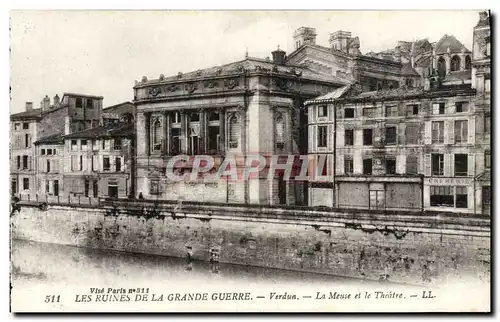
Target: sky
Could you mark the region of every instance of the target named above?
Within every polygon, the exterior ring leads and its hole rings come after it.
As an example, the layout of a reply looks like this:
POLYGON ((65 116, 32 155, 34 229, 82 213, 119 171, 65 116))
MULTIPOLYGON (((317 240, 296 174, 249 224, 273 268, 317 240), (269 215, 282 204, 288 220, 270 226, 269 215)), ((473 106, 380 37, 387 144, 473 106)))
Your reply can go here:
POLYGON ((32 101, 36 109, 46 94, 52 99, 55 95, 69 92, 104 96, 104 107, 133 99, 133 82, 145 76, 149 79, 159 78, 160 73, 169 76, 244 59, 246 50, 251 57, 266 58, 277 46, 289 53, 293 50, 293 30, 302 26, 317 28, 317 44, 327 46, 329 34, 338 30, 351 31, 353 37, 359 36, 362 53, 381 51, 395 46, 398 40, 410 41, 425 38, 432 42, 437 41, 445 34, 454 34, 468 49, 472 47, 473 28, 479 19, 478 11, 252 11, 31 11, 10 11, 10 56, 11 114, 25 110, 25 102, 32 101))

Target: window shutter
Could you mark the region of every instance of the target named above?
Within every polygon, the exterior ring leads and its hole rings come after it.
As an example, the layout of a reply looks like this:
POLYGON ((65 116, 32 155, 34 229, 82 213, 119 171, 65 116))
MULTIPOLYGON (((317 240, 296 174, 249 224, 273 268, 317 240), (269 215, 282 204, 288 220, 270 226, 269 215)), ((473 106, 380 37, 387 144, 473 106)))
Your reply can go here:
POLYGON ((471 153, 468 156, 468 176, 474 176, 478 173, 475 173, 475 155, 471 153))
POLYGON ((31 170, 32 170, 32 156, 29 156, 28 161, 28 169, 31 170))
POLYGON ((398 124, 397 129, 397 137, 396 144, 400 144, 402 145, 406 144, 405 131, 405 126, 402 125, 404 124, 398 124))
POLYGON ((337 124, 336 142, 337 147, 341 147, 345 146, 345 128, 339 124, 338 126, 337 124))
POLYGON ((445 129, 445 144, 454 144, 455 126, 455 122, 453 121, 445 121, 444 127, 445 129))
POLYGON ((475 137, 476 127, 475 129, 476 123, 476 119, 477 118, 473 117, 472 118, 468 120, 468 143, 471 144, 475 144, 475 137))
POLYGON ((333 129, 333 125, 328 125, 327 132, 328 130, 327 137, 327 145, 328 151, 333 151, 333 134, 334 136, 333 129))
POLYGON ((315 123, 316 122, 317 110, 317 106, 315 105, 314 104, 311 108, 310 113, 311 111, 311 123, 315 123))
POLYGON ((431 154, 425 154, 424 166, 425 170, 425 176, 431 177, 431 154))
POLYGON ((337 159, 335 162, 335 173, 338 174, 345 174, 344 169, 344 164, 345 160, 344 155, 339 155, 338 154, 337 159))
POLYGON ((431 144, 432 142, 432 136, 431 123, 432 122, 428 121, 426 122, 425 123, 424 140, 425 144, 431 144))
POLYGON ((311 133, 311 143, 310 148, 311 152, 315 152, 316 150, 317 143, 316 138, 316 131, 317 127, 315 126, 309 126, 309 133, 311 133))
POLYGON ((445 153, 444 156, 444 176, 453 176, 453 154, 449 154, 445 153))

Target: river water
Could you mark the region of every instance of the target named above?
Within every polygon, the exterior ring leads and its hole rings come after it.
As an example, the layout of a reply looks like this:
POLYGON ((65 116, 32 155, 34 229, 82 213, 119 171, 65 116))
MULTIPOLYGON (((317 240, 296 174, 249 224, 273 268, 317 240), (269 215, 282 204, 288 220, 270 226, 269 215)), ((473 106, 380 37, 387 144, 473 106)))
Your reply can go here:
MULTIPOLYGON (((419 287, 396 285, 385 282, 377 282, 300 272, 221 263, 218 265, 197 261, 188 264, 186 259, 111 251, 107 251, 19 240, 12 240, 11 245, 11 264, 12 306, 14 311, 103 311, 118 311, 139 310, 166 311, 173 310, 188 311, 202 309, 183 303, 170 302, 162 306, 151 301, 124 305, 120 303, 79 303, 83 295, 92 295, 92 288, 119 289, 140 288, 141 292, 162 294, 192 292, 251 292, 252 305, 233 302, 224 307, 212 306, 217 310, 225 311, 242 310, 257 311, 267 307, 272 293, 296 294, 301 299, 301 305, 310 305, 318 290, 334 290, 341 294, 354 293, 369 290, 376 290, 388 292, 394 290, 410 293, 420 291, 419 287), (52 304, 52 296, 60 295, 62 299, 52 304), (45 302, 48 295, 50 303, 45 302), (267 301, 258 303, 258 299, 267 301)), ((280 310, 302 311, 300 305, 295 302, 289 301, 279 306, 280 310)), ((376 302, 370 307, 377 308, 376 302)), ((320 309, 317 305, 311 308, 320 309)))

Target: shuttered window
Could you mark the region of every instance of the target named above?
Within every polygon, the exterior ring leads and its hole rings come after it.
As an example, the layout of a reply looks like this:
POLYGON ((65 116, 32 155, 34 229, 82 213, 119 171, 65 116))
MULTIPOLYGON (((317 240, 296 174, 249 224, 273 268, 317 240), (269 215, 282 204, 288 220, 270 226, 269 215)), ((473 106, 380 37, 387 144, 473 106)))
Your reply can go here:
POLYGON ((463 120, 459 121, 455 121, 454 128, 454 134, 455 142, 458 143, 466 143, 468 140, 468 121, 466 120, 463 120))
POLYGON ((418 156, 412 155, 408 155, 406 161, 406 173, 409 174, 418 174, 418 156))
POLYGON ((444 122, 442 121, 436 121, 432 122, 432 143, 444 143, 444 122))
POLYGON ((452 187, 450 186, 430 186, 430 202, 431 206, 436 206, 453 207, 454 205, 454 197, 452 191, 452 187))
POLYGON ((406 141, 407 144, 417 144, 419 143, 420 129, 420 125, 412 124, 408 124, 406 127, 405 131, 406 141))

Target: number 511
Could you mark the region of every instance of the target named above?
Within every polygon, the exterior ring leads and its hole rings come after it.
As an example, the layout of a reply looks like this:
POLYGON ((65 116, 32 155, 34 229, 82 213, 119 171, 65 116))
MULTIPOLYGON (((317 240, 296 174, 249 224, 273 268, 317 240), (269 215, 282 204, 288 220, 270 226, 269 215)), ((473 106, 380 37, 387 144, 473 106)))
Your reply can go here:
POLYGON ((59 302, 60 300, 60 295, 46 295, 45 299, 45 303, 52 303, 59 302))

